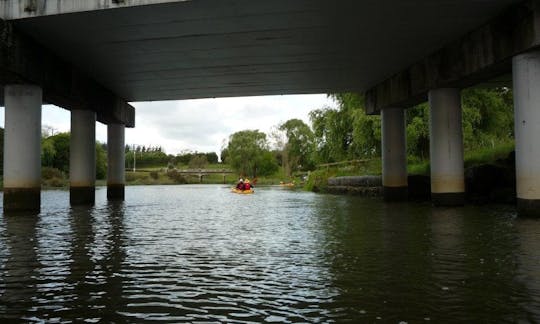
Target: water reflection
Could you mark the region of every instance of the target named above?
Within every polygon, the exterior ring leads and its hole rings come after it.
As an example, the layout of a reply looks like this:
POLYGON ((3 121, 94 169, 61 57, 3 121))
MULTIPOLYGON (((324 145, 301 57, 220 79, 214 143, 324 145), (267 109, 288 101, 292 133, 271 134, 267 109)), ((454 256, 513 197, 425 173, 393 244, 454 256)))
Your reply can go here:
POLYGON ((519 244, 517 252, 518 257, 517 262, 519 266, 517 270, 517 279, 527 288, 521 293, 526 293, 530 298, 528 302, 522 304, 525 311, 518 318, 524 322, 540 323, 540 233, 540 228, 538 225, 538 220, 530 219, 517 219, 515 223, 515 231, 520 234, 518 238, 519 244))
MULTIPOLYGON (((417 204, 382 204, 373 200, 347 198, 345 202, 339 196, 333 201, 324 201, 318 209, 332 211, 332 217, 327 218, 327 253, 325 257, 330 261, 333 274, 333 285, 339 288, 340 293, 329 307, 336 310, 335 317, 341 319, 353 318, 363 321, 420 322, 425 321, 448 322, 521 322, 536 321, 540 312, 538 293, 539 250, 534 248, 536 244, 525 244, 527 253, 520 252, 519 242, 522 231, 516 231, 511 209, 507 208, 498 212, 485 208, 433 208, 429 205, 417 204), (525 254, 527 274, 521 274, 518 259, 524 259, 525 254), (528 284, 524 284, 524 278, 528 278, 528 284)), ((531 233, 524 238, 540 237, 531 233)), ((530 226, 538 231, 538 222, 530 226)))
POLYGON ((12 215, 3 217, 3 228, 1 256, 2 264, 0 307, 2 318, 11 320, 23 318, 29 319, 32 318, 31 311, 34 305, 34 301, 38 293, 38 278, 41 265, 38 260, 37 251, 37 240, 36 235, 38 219, 35 215, 12 215))
POLYGON ((70 273, 66 280, 70 285, 74 292, 71 299, 72 308, 70 310, 73 316, 81 315, 78 319, 83 319, 88 317, 87 311, 88 309, 86 303, 91 300, 91 294, 93 285, 87 282, 87 278, 91 278, 94 268, 94 264, 91 257, 91 244, 93 243, 95 234, 93 225, 95 221, 93 215, 93 208, 76 206, 71 208, 69 214, 69 223, 72 235, 70 239, 71 245, 70 254, 73 261, 70 265, 70 273))
POLYGON ((125 258, 124 235, 124 202, 110 202, 103 208, 97 208, 75 207, 71 209, 69 217, 72 236, 71 257, 73 261, 70 267, 70 276, 66 279, 72 286, 74 297, 71 301, 72 307, 69 313, 77 320, 97 321, 104 319, 116 321, 123 317, 119 314, 125 306, 123 295, 123 281, 122 268, 125 258))
POLYGON ((508 216, 511 212, 503 209, 499 212, 483 208, 436 208, 431 210, 433 264, 435 267, 433 273, 435 283, 439 283, 439 292, 434 294, 435 304, 441 309, 453 311, 442 313, 439 309, 434 320, 497 322, 516 322, 525 321, 530 314, 522 307, 530 302, 530 291, 518 280, 518 242, 520 234, 513 226, 515 219, 508 216))
POLYGON ((377 199, 323 195, 259 188, 254 196, 232 195, 227 188, 216 186, 131 187, 126 191, 127 203, 107 203, 104 191, 97 191, 95 208, 66 208, 68 195, 64 192, 44 192, 44 208, 41 214, 28 217, 3 216, 0 225, 0 319, 56 322, 69 321, 139 322, 152 320, 174 322, 329 322, 333 321, 372 322, 540 322, 540 221, 515 219, 514 210, 489 207, 433 208, 428 204, 386 204, 377 199))

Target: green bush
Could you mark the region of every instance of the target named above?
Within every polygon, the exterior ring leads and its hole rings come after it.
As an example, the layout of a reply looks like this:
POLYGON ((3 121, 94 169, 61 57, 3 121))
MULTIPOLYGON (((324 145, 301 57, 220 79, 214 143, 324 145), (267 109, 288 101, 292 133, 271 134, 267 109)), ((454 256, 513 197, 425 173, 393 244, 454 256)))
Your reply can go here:
POLYGON ((42 184, 46 187, 64 187, 68 185, 68 181, 66 179, 57 177, 53 177, 51 178, 46 180, 44 179, 42 184))
POLYGON ((159 177, 159 175, 157 171, 151 171, 149 174, 152 179, 157 180, 159 177))
POLYGON ((49 180, 55 178, 59 179, 63 179, 65 178, 63 172, 60 170, 56 168, 50 167, 42 167, 41 174, 42 179, 47 180, 49 180))
POLYGON ((126 172, 125 174, 125 178, 126 182, 134 182, 140 180, 144 180, 148 178, 148 174, 147 173, 133 172, 126 172))
POLYGON ((187 181, 185 177, 182 174, 175 170, 170 170, 167 172, 167 176, 176 183, 180 184, 184 184, 188 182, 187 181))

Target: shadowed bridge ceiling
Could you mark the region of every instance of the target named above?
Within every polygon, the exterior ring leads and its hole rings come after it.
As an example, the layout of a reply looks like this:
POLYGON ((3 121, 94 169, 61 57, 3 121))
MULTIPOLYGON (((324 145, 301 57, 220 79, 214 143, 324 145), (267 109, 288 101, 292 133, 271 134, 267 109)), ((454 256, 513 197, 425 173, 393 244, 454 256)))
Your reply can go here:
POLYGON ((258 95, 321 93, 348 91, 363 91, 467 32, 481 25, 518 0, 418 0, 414 1, 392 0, 343 1, 301 0, 256 1, 252 0, 194 0, 176 2, 38 16, 12 20, 16 29, 26 34, 93 77, 100 83, 128 101, 142 101, 258 95))

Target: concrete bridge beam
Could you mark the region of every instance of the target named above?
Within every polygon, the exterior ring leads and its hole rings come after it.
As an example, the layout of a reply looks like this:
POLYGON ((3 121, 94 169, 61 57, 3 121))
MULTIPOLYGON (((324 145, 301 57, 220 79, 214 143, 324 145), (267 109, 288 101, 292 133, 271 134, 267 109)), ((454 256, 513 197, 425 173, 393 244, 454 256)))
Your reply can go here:
POLYGON ((95 180, 96 158, 95 143, 96 113, 89 110, 71 110, 71 131, 70 154, 70 202, 72 205, 87 204, 94 204, 95 200, 95 180))
POLYGON ((20 85, 7 85, 4 89, 5 111, 4 156, 4 187, 3 206, 4 212, 25 211, 40 212, 41 166, 41 119, 42 91, 41 87, 33 85, 20 85))
POLYGON ((383 194, 386 201, 406 200, 408 195, 407 165, 406 160, 406 149, 405 112, 403 108, 386 108, 381 111, 382 125, 382 154, 383 174, 382 178, 383 186, 383 194))
POLYGON ((540 51, 536 51, 522 54, 513 57, 514 108, 516 166, 516 177, 517 205, 519 214, 527 216, 540 216, 540 144, 537 142, 540 137, 540 51))
POLYGON ((373 86, 365 92, 366 100, 366 113, 371 114, 379 114, 380 110, 387 107, 410 107, 426 101, 430 89, 453 88, 466 88, 506 74, 510 74, 512 69, 511 58, 518 54, 540 46, 540 3, 535 0, 527 0, 505 10, 499 15, 478 28, 449 43, 406 68, 394 74, 389 78, 373 86))
POLYGON ((124 200, 125 196, 124 191, 125 193, 125 125, 121 124, 108 124, 107 144, 108 152, 107 188, 107 198, 111 200, 124 200))
POLYGON ((465 198, 463 146, 461 101, 460 90, 458 89, 447 88, 432 90, 429 93, 430 117, 430 150, 432 203, 437 206, 450 206, 463 205, 465 198))
MULTIPOLYGON (((105 124, 114 123, 121 123, 129 127, 134 127, 135 117, 135 109, 124 100, 69 63, 38 43, 33 39, 19 32, 14 28, 12 23, 0 19, 0 85, 9 84, 35 84, 42 87, 42 101, 70 110, 74 109, 93 110, 97 113, 97 120, 105 124)), ((0 95, 0 106, 3 101, 0 95)))

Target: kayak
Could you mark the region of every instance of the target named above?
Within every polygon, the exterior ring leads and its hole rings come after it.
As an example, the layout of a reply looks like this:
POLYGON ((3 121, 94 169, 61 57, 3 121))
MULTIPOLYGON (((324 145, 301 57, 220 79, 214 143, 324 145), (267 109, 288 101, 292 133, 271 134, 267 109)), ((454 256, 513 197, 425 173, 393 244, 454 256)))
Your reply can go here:
POLYGON ((245 190, 240 190, 236 188, 232 188, 231 191, 231 192, 239 194, 253 194, 254 192, 254 190, 253 189, 245 190))
POLYGON ((280 183, 280 186, 285 187, 293 187, 296 185, 293 183, 280 183))

